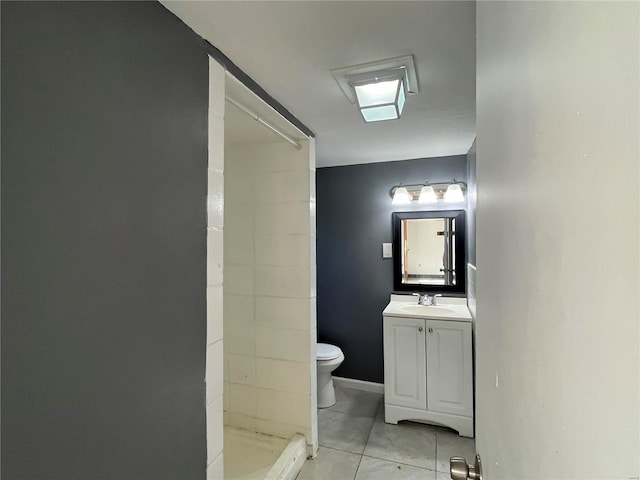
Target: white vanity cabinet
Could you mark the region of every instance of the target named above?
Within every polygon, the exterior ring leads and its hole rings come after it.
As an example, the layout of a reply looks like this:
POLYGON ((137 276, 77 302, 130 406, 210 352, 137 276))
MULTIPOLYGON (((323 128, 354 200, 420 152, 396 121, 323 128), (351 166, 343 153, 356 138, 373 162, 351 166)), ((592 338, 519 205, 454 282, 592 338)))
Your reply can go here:
POLYGON ((401 420, 411 420, 448 426, 458 431, 461 436, 473 437, 473 401, 472 336, 470 320, 421 318, 414 316, 387 315, 389 307, 384 311, 383 322, 385 398, 385 422, 396 424, 401 420))
MULTIPOLYGON (((383 333, 384 355, 385 404, 388 404, 416 409, 426 410, 427 405, 426 400, 427 389, 426 384, 426 370, 425 319, 386 317, 384 321, 383 333)), ((397 423, 397 421, 386 423, 397 423)))

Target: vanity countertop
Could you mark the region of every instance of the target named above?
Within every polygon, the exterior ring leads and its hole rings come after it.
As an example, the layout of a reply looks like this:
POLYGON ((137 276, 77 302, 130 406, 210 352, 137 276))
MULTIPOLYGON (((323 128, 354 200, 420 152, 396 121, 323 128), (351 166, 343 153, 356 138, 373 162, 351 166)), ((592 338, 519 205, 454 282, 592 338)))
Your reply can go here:
POLYGON ((418 305, 417 297, 412 295, 400 295, 392 294, 389 303, 383 312, 383 316, 388 317, 406 317, 443 320, 471 322, 472 318, 466 304, 466 298, 454 297, 437 297, 435 306, 426 306, 418 305))

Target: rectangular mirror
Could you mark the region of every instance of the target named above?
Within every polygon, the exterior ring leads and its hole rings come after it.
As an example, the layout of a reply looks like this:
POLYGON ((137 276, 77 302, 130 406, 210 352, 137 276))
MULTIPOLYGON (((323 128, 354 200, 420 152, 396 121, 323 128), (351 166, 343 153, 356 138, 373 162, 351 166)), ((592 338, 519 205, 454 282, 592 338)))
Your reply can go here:
POLYGON ((446 211, 411 212, 396 212, 392 213, 393 242, 394 290, 401 291, 456 292, 465 293, 465 219, 463 210, 448 210, 446 211))

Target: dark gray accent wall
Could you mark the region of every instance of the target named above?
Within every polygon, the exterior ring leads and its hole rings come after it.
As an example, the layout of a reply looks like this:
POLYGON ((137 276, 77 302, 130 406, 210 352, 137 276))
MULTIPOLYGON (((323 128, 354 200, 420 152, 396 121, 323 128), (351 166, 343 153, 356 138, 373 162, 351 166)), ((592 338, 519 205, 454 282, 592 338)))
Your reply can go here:
POLYGON ((206 460, 205 402, 206 284, 206 205, 208 58, 200 38, 157 2, 2 2, 1 38, 2 84, 2 479, 204 479, 206 460))
POLYGON ((422 206, 397 207, 391 204, 390 189, 398 183, 419 184, 427 179, 435 183, 449 181, 453 178, 466 182, 466 156, 455 156, 325 168, 317 168, 317 320, 319 341, 332 343, 340 347, 345 355, 345 360, 335 374, 342 377, 383 383, 382 313, 393 290, 392 259, 382 259, 382 242, 392 242, 391 215, 393 211, 412 211, 427 210, 422 206))

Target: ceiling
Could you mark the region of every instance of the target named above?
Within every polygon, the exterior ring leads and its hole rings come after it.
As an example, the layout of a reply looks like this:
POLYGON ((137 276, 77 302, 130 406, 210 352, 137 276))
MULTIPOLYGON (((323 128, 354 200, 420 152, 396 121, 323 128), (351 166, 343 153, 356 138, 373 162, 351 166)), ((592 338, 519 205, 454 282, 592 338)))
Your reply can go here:
POLYGON ((231 74, 227 73, 225 84, 225 95, 236 103, 235 105, 227 101, 225 108, 224 123, 224 139, 225 145, 233 146, 255 144, 266 144, 284 142, 285 140, 270 129, 257 122, 255 117, 258 117, 281 132, 293 139, 302 139, 306 137, 295 127, 272 108, 258 97, 231 74), (237 103, 249 111, 251 115, 237 108, 237 103))
POLYGON ((316 134, 316 159, 318 167, 465 154, 475 138, 475 2, 449 0, 445 1, 175 1, 161 0, 166 7, 223 53, 316 134), (334 69, 410 54, 414 56, 420 88, 420 94, 408 97, 402 116, 399 120, 365 124, 355 106, 347 100, 330 71, 334 69))

